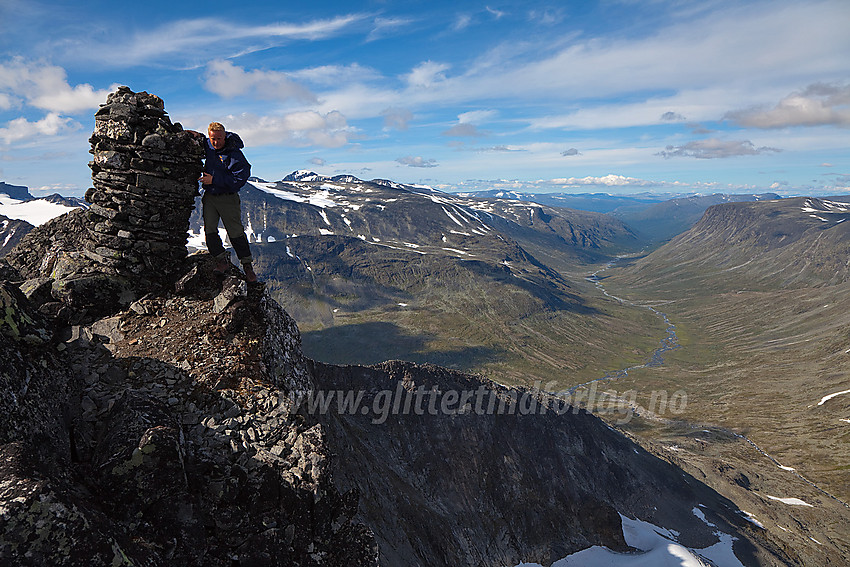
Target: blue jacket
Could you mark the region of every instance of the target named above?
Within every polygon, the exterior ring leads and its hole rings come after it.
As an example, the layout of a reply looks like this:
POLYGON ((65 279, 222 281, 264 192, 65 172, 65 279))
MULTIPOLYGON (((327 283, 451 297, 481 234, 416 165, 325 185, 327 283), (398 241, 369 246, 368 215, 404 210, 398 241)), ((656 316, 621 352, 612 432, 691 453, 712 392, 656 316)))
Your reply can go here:
POLYGON ((213 148, 208 137, 205 141, 205 159, 204 172, 211 174, 213 178, 211 185, 202 185, 206 193, 214 194, 237 193, 250 177, 251 167, 241 150, 245 146, 238 134, 231 132, 226 132, 224 147, 220 151, 213 148))

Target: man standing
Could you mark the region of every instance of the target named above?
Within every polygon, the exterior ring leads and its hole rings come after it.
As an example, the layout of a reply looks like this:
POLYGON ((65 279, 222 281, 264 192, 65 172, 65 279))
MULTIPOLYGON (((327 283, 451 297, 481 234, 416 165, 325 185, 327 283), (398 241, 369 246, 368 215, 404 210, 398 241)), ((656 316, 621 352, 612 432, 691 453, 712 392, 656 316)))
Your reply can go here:
POLYGON ((237 134, 226 131, 223 125, 215 121, 209 124, 205 148, 206 152, 204 170, 201 179, 204 191, 202 199, 204 226, 208 251, 218 260, 214 270, 222 274, 230 266, 229 252, 226 252, 218 233, 219 220, 222 221, 231 243, 243 268, 247 281, 252 284, 258 280, 252 266, 252 257, 248 241, 241 219, 241 203, 238 192, 249 178, 251 166, 241 151, 245 144, 237 134))

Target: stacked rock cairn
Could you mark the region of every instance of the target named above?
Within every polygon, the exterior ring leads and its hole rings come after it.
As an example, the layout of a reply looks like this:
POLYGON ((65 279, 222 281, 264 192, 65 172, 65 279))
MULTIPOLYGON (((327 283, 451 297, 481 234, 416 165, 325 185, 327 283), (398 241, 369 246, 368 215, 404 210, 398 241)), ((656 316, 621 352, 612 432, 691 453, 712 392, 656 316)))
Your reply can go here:
POLYGON ((85 198, 91 205, 88 211, 88 234, 84 243, 84 254, 99 264, 101 271, 115 275, 157 281, 178 269, 186 255, 187 232, 202 169, 203 137, 183 129, 179 123, 172 124, 165 111, 162 99, 146 92, 135 93, 127 87, 119 87, 96 112, 94 132, 89 141, 94 159, 89 163, 94 187, 87 191, 85 198))

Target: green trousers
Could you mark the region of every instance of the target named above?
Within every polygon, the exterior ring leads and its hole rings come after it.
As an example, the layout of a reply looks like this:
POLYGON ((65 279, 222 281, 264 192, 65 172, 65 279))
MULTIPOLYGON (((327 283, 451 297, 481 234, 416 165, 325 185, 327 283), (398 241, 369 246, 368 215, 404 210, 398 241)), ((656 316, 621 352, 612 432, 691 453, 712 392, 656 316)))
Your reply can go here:
POLYGON ((241 219, 241 202, 238 193, 220 194, 213 195, 205 192, 202 199, 204 226, 207 247, 210 254, 216 257, 221 257, 226 253, 218 233, 219 220, 222 222, 239 260, 243 264, 252 263, 252 256, 248 242, 241 219))

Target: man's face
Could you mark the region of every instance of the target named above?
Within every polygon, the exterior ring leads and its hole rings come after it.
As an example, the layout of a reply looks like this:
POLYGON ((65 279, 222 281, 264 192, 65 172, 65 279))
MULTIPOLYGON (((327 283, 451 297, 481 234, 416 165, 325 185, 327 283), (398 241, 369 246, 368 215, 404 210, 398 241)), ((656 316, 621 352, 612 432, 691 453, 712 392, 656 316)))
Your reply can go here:
POLYGON ((208 136, 212 145, 214 149, 218 150, 223 148, 225 144, 225 131, 208 131, 208 136))

